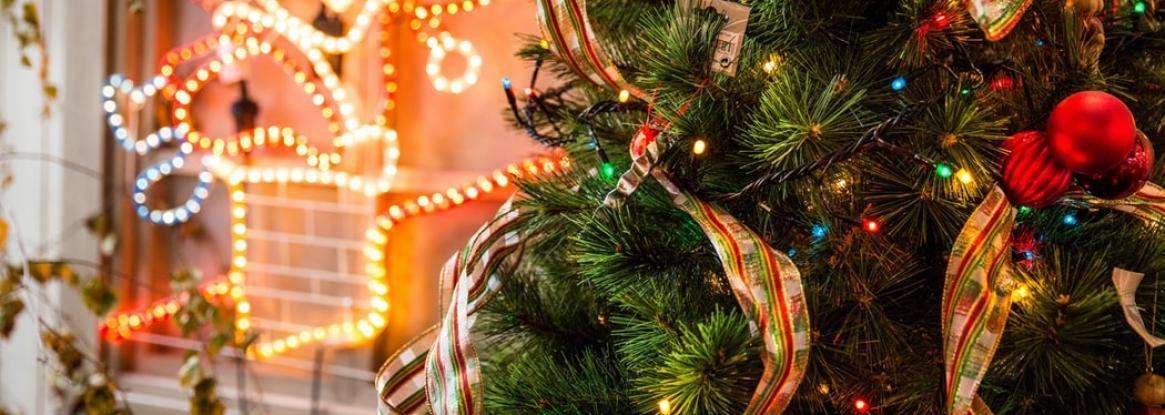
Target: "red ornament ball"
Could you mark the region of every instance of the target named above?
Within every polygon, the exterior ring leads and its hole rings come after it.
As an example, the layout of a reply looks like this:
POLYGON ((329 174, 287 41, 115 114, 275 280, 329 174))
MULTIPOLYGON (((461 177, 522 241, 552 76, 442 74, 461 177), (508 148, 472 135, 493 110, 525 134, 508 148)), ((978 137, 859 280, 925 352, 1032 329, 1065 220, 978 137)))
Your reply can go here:
POLYGON ((1090 194, 1101 199, 1119 199, 1129 196, 1141 189, 1148 180, 1153 168, 1155 157, 1154 151, 1151 143, 1143 133, 1138 132, 1138 139, 1135 143, 1132 151, 1127 154, 1123 161, 1114 168, 1101 174, 1077 175, 1078 183, 1090 194))
POLYGON ((1053 110, 1049 118, 1047 129, 1055 157, 1067 168, 1075 172, 1089 174, 1101 173, 1115 167, 1131 150, 1136 140, 1136 125, 1131 111, 1121 100, 1107 93, 1099 91, 1082 91, 1074 94, 1061 101, 1053 110))
POLYGON ((1037 131, 1025 131, 1013 135, 1003 147, 1012 149, 1004 163, 1001 184, 1005 193, 1014 205, 1041 208, 1053 204, 1066 192, 1071 184, 1072 172, 1061 165, 1052 154, 1047 134, 1037 131))

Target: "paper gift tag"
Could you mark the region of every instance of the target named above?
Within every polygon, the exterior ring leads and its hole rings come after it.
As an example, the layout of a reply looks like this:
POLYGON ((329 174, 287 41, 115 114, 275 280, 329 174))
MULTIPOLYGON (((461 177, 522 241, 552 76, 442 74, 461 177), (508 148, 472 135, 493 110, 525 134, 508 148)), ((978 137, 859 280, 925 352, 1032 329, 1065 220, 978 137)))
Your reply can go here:
POLYGON ((717 36, 711 67, 713 71, 723 73, 730 76, 735 76, 751 9, 747 6, 725 0, 687 0, 683 3, 688 7, 712 8, 727 18, 727 21, 717 36))

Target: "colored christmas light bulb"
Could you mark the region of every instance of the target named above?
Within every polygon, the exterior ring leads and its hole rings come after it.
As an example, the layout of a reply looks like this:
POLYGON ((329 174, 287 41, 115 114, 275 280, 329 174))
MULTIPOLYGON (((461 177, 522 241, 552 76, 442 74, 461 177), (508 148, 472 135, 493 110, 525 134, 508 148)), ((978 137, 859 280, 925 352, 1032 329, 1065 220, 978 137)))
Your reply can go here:
POLYGON ((1134 4, 1133 9, 1133 11, 1138 14, 1143 14, 1146 12, 1147 8, 1146 3, 1143 1, 1138 1, 1134 4))
POLYGON ((1012 293, 1012 300, 1017 301, 1022 300, 1026 298, 1030 295, 1030 289, 1025 285, 1019 285, 1012 293))
POLYGON ((1030 207, 1026 206, 1022 206, 1018 208, 1018 213, 1022 215, 1024 215, 1032 212, 1034 210, 1030 207))
POLYGON ((937 176, 941 178, 946 179, 950 178, 954 173, 953 169, 948 165, 942 163, 938 163, 935 168, 935 172, 937 176))
POLYGON ((615 167, 610 163, 603 163, 601 166, 601 173, 604 178, 609 179, 613 178, 616 174, 615 167))
POLYGON ((819 240, 824 238, 828 234, 828 229, 825 225, 817 224, 812 227, 811 233, 814 238, 819 240))
POLYGON ((511 89, 512 85, 512 83, 509 77, 503 77, 502 82, 503 88, 507 89, 507 90, 511 89))
POLYGON ((964 168, 960 168, 955 174, 956 178, 965 185, 969 185, 974 181, 973 176, 969 171, 964 168))
POLYGON ((658 402, 659 412, 663 415, 669 415, 671 412, 670 400, 666 399, 662 399, 658 402))
POLYGON ((860 414, 864 414, 868 413, 870 408, 868 403, 865 399, 861 398, 856 398, 853 402, 853 406, 855 411, 860 414))
POLYGON ((877 220, 871 218, 863 219, 863 224, 862 226, 864 230, 871 234, 879 232, 881 225, 877 220))
POLYGON ((796 255, 798 251, 794 248, 790 248, 787 252, 787 256, 791 258, 796 256, 794 255, 796 255))
POLYGON ((990 90, 995 91, 1001 91, 1010 90, 1014 88, 1017 80, 1013 77, 1005 74, 1000 74, 993 79, 988 86, 990 90))
POLYGON ((705 153, 707 145, 704 139, 698 139, 693 142, 692 153, 696 155, 701 155, 705 153))
POLYGON ((1062 223, 1069 226, 1074 226, 1078 224, 1078 219, 1074 213, 1066 213, 1062 218, 1062 223))
POLYGON ((907 79, 902 76, 898 76, 893 78, 890 85, 894 91, 900 91, 906 88, 907 84, 907 79))
POLYGON ((944 30, 950 27, 950 16, 947 12, 943 11, 939 11, 932 16, 929 22, 931 27, 936 30, 944 30))

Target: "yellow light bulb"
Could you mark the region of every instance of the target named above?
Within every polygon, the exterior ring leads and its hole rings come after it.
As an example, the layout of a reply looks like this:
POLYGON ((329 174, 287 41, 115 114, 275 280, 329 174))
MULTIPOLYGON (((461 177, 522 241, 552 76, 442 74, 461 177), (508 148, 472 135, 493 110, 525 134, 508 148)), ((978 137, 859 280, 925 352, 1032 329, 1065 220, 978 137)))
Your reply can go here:
POLYGON ((664 415, 669 415, 671 411, 670 400, 666 399, 662 399, 658 402, 659 412, 664 415))
POLYGON ((701 155, 705 153, 707 145, 704 139, 698 139, 694 141, 692 149, 692 153, 696 155, 701 155))
POLYGON ((1012 293, 1012 301, 1020 301, 1030 296, 1030 289, 1025 285, 1021 285, 1015 289, 1012 293))
POLYGON ((969 171, 964 168, 960 168, 956 173, 956 177, 959 181, 965 185, 971 184, 974 180, 972 175, 969 171))

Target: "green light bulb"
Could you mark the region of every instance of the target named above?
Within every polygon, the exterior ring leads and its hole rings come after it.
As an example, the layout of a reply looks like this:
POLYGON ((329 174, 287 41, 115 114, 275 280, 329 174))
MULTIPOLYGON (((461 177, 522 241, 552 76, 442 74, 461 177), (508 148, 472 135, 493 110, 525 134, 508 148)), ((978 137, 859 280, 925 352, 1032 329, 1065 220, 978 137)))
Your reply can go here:
POLYGON ((609 179, 613 178, 616 172, 613 164, 609 163, 603 163, 601 167, 601 173, 604 178, 609 179))
POLYGON ((940 163, 936 165, 935 171, 937 176, 944 179, 947 179, 953 176, 953 171, 951 167, 945 164, 940 163))
POLYGON ((1144 1, 1139 1, 1135 3, 1133 7, 1133 11, 1138 14, 1145 14, 1147 7, 1144 1))

